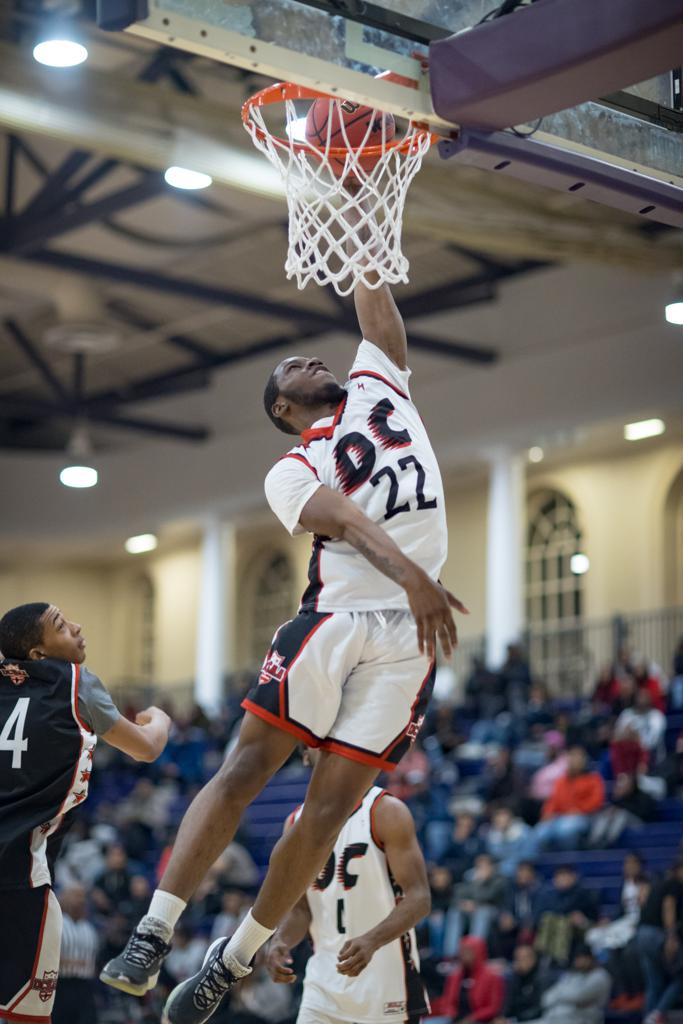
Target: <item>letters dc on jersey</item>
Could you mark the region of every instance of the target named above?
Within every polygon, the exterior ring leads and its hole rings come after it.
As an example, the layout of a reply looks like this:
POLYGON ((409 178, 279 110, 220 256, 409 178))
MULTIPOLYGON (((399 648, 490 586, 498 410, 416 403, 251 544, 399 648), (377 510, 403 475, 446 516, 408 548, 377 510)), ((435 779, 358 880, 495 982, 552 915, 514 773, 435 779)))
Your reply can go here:
POLYGON ((311 935, 315 952, 307 964, 302 1007, 337 1020, 366 1024, 394 1021, 416 1020, 430 1011, 419 969, 419 958, 414 930, 378 950, 365 970, 356 979, 340 975, 336 968, 339 951, 347 940, 364 934, 390 914, 400 893, 393 879, 384 851, 379 848, 372 835, 372 814, 375 803, 384 796, 385 790, 373 786, 342 829, 331 857, 307 894, 311 915, 311 935))
MULTIPOLYGON (((302 532, 297 523, 304 504, 321 484, 340 491, 358 504, 369 518, 383 526, 406 555, 437 579, 447 555, 447 535, 443 487, 438 465, 425 428, 408 390, 409 370, 402 371, 379 348, 365 339, 360 345, 346 387, 347 395, 334 414, 302 433, 302 443, 291 450, 268 474, 265 493, 274 512, 292 533, 302 532)), ((322 612, 409 609, 404 589, 375 569, 364 557, 346 542, 315 536, 309 570, 309 585, 302 600, 302 609, 322 612)))

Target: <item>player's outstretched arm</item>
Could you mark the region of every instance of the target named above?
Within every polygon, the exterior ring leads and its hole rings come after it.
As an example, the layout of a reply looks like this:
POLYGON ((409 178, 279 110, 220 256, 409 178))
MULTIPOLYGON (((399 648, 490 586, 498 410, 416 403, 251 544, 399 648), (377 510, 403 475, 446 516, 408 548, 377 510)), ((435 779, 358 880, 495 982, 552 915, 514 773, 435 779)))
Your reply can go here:
MULTIPOLYGON (((407 341, 404 323, 388 285, 383 284, 376 288, 369 288, 359 283, 354 290, 354 302, 360 329, 363 337, 384 351, 401 370, 407 367, 407 341)), ((357 210, 352 208, 344 216, 362 241, 368 241, 371 236, 368 219, 371 215, 361 209, 357 210)), ((379 279, 375 272, 368 275, 372 283, 379 279)))
POLYGON ((393 797, 385 796, 375 804, 373 837, 383 848, 393 877, 402 890, 403 897, 387 917, 372 929, 359 937, 348 940, 340 950, 337 967, 338 972, 351 978, 359 975, 369 963, 377 949, 401 937, 429 913, 431 906, 430 891, 424 859, 416 837, 413 818, 405 804, 393 797))
POLYGON ((307 899, 305 894, 286 916, 280 924, 270 941, 267 952, 266 965, 271 977, 275 982, 289 984, 296 982, 297 978, 291 966, 293 961, 290 953, 307 935, 310 927, 311 915, 307 899))
POLYGON ((437 635, 447 658, 457 643, 457 629, 453 618, 452 607, 467 615, 467 609, 458 599, 438 583, 432 580, 422 568, 404 555, 385 530, 368 518, 355 503, 341 493, 323 485, 319 487, 304 506, 299 521, 304 529, 320 536, 344 540, 357 550, 377 569, 402 587, 406 592, 411 610, 416 621, 419 651, 434 659, 437 635))
POLYGON ((169 717, 161 708, 151 707, 137 714, 135 724, 122 716, 109 730, 102 734, 101 738, 110 745, 122 751, 138 761, 149 762, 155 761, 163 751, 167 743, 171 722, 169 717))

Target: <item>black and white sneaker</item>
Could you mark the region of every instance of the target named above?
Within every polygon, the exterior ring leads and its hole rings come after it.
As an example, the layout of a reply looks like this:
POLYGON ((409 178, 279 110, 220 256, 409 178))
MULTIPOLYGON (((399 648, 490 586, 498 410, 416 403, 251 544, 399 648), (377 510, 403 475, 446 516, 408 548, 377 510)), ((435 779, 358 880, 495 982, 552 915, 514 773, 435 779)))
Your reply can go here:
POLYGON ((100 980, 109 986, 135 996, 142 996, 156 985, 163 961, 171 950, 171 946, 164 938, 165 929, 161 921, 157 929, 154 919, 143 918, 130 937, 123 951, 105 965, 100 974, 100 980))
POLYGON ((229 940, 221 937, 209 947, 202 968, 196 974, 180 984, 171 992, 166 1003, 164 1012, 170 1024, 204 1024, 217 1009, 226 993, 231 990, 237 981, 251 973, 251 968, 242 966, 230 955, 224 963, 222 954, 229 940))

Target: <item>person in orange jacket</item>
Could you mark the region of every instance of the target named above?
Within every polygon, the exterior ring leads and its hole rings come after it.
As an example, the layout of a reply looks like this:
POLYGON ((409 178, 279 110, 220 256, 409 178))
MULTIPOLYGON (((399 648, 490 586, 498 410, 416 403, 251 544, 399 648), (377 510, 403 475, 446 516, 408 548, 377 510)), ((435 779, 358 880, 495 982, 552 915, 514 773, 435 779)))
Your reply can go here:
POLYGON ((576 849, 589 830, 592 818, 605 804, 605 792, 603 778, 596 772, 588 771, 588 757, 584 748, 576 746, 568 750, 566 774, 557 779, 551 795, 542 808, 541 822, 534 828, 526 856, 531 858, 541 851, 552 848, 567 850, 576 849))
POLYGON ((471 936, 461 939, 458 958, 459 962, 454 971, 448 976, 442 996, 433 1001, 433 1016, 428 1019, 432 1024, 487 1024, 501 1014, 504 1001, 504 978, 487 963, 487 945, 483 939, 471 936))

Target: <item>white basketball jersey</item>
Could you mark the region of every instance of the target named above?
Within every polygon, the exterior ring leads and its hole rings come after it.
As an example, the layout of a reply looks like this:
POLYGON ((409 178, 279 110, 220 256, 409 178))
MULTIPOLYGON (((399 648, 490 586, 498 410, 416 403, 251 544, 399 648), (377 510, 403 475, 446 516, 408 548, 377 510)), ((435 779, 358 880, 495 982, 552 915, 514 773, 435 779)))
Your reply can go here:
MULTIPOLYGON (((304 532, 298 523, 303 506, 321 484, 342 492, 359 505, 365 514, 388 532, 405 555, 420 565, 433 579, 437 579, 447 556, 447 533, 443 487, 438 465, 424 425, 408 391, 409 370, 400 370, 382 350, 367 340, 361 341, 346 387, 347 395, 333 414, 302 433, 302 444, 296 446, 275 465, 266 478, 265 489, 271 508, 292 534, 304 532)), ((348 543, 315 536, 309 571, 309 585, 302 600, 302 610, 330 611, 408 609, 406 591, 375 568, 348 543)))
POLYGON ((373 787, 342 829, 328 863, 307 893, 311 916, 311 936, 315 952, 307 964, 302 1005, 336 1020, 365 1024, 411 1021, 429 1013, 428 1001, 419 973, 419 960, 414 930, 376 951, 370 963, 357 978, 346 977, 337 971, 337 957, 344 943, 369 931, 388 916, 395 906, 400 890, 393 881, 386 856, 373 837, 373 807, 386 793, 378 787, 373 787))

